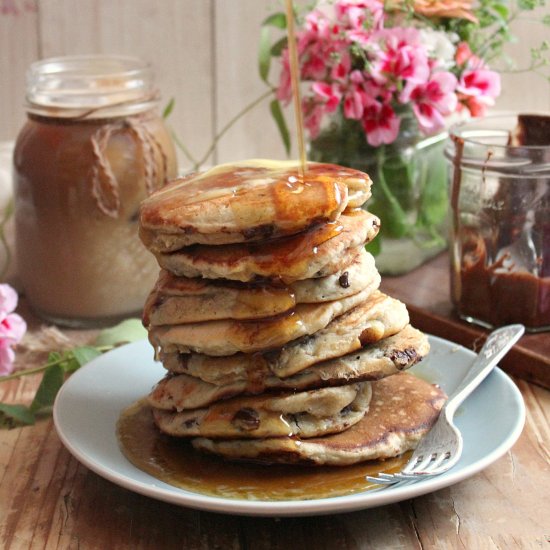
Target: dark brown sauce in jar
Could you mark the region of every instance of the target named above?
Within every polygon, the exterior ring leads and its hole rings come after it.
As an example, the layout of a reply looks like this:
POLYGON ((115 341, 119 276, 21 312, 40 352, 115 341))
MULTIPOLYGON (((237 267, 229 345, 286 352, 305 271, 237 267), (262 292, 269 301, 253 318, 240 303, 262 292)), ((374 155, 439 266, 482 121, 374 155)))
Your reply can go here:
POLYGON ((350 466, 338 467, 266 465, 232 462, 195 451, 187 440, 169 437, 159 432, 152 420, 150 409, 143 400, 123 411, 117 426, 117 435, 123 453, 132 464, 156 478, 175 487, 207 495, 232 499, 265 500, 269 501, 318 499, 359 493, 373 488, 374 484, 366 481, 365 476, 379 473, 399 471, 407 461, 410 453, 384 461, 370 461, 350 466))
POLYGON ((484 322, 492 326, 498 326, 510 323, 520 323, 532 328, 550 326, 550 277, 538 277, 526 272, 517 272, 506 269, 505 264, 508 257, 504 254, 499 261, 488 264, 482 243, 473 244, 473 250, 467 246, 467 240, 463 234, 463 259, 460 271, 461 293, 457 307, 460 315, 472 317, 480 323, 484 322))
POLYGON ((498 116, 462 123, 452 128, 450 134, 452 141, 445 154, 453 164, 452 185, 451 295, 456 311, 462 319, 488 328, 513 323, 522 323, 530 333, 550 330, 550 133, 550 119, 520 115, 518 117, 498 116), (535 128, 529 128, 530 120, 537 124, 535 128))

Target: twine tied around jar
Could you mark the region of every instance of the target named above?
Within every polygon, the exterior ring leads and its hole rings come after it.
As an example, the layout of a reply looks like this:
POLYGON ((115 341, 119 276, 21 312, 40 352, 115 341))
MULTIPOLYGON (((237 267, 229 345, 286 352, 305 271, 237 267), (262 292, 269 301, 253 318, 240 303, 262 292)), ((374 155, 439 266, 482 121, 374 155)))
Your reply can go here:
POLYGON ((162 164, 163 184, 167 182, 167 156, 158 140, 154 136, 136 116, 119 122, 109 123, 98 129, 91 137, 92 150, 95 161, 92 171, 92 184, 91 191, 98 208, 106 215, 114 218, 118 217, 120 206, 120 196, 118 182, 106 154, 109 141, 114 133, 123 129, 130 129, 140 147, 144 168, 144 181, 147 194, 151 194, 156 188, 156 182, 158 178, 158 167, 155 158, 155 153, 160 156, 162 164))

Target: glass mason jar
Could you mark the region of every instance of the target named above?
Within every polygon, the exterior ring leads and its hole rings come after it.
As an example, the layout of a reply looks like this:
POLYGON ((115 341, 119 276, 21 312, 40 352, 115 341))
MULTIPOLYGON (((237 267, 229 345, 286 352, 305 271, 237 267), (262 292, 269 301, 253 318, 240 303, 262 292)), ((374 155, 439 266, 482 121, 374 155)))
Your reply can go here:
POLYGON ((381 228, 378 237, 366 248, 375 255, 378 270, 384 275, 396 275, 405 273, 417 267, 443 250, 447 247, 448 222, 448 202, 447 169, 443 151, 447 133, 442 133, 429 137, 422 136, 413 117, 403 117, 399 136, 392 144, 373 147, 367 143, 363 129, 358 121, 346 119, 342 116, 336 116, 321 132, 318 137, 310 142, 308 158, 312 161, 334 163, 358 169, 368 173, 373 181, 372 196, 364 207, 381 219, 381 228))
POLYGON ((458 314, 464 320, 489 328, 510 323, 522 323, 532 333, 550 329, 550 146, 547 133, 546 145, 515 145, 518 126, 518 116, 495 116, 463 123, 452 128, 445 155, 452 164, 451 181, 452 230, 451 235, 451 298, 458 314))
POLYGON ((150 193, 176 175, 176 155, 170 136, 157 112, 158 98, 150 65, 138 59, 120 56, 77 56, 47 59, 31 64, 27 76, 27 121, 17 137, 14 153, 14 183, 16 250, 18 277, 30 305, 37 314, 50 322, 70 326, 100 326, 139 312, 158 274, 158 267, 154 258, 138 239, 138 214, 140 202, 150 193))

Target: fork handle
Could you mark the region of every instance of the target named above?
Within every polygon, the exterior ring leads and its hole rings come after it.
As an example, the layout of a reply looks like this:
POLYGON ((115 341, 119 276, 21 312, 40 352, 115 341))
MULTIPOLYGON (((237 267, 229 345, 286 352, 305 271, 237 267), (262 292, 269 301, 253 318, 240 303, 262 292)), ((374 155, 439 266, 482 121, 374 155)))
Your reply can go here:
POLYGON ((449 397, 444 407, 442 412, 453 415, 458 407, 485 378, 491 372, 498 362, 507 352, 520 338, 524 334, 525 328, 522 324, 515 324, 500 328, 490 333, 487 339, 467 373, 457 388, 449 397))

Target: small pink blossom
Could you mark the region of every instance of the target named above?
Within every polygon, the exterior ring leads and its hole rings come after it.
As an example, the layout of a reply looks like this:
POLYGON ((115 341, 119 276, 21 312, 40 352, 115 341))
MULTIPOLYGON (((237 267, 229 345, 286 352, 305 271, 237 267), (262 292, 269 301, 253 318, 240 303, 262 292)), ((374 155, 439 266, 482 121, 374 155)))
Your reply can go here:
POLYGON ((331 113, 335 112, 341 100, 341 93, 335 83, 331 85, 323 82, 315 82, 312 86, 312 90, 319 103, 323 104, 326 112, 331 113))
POLYGON ((351 67, 351 60, 350 56, 347 52, 343 52, 340 57, 340 59, 332 68, 330 74, 331 80, 342 83, 348 80, 351 67))
POLYGON ((451 114, 456 108, 458 101, 455 92, 457 81, 456 77, 451 72, 435 72, 427 83, 418 85, 407 85, 400 97, 400 102, 405 103, 412 102, 412 108, 421 129, 426 133, 433 133, 442 129, 445 124, 444 116, 451 114))
POLYGON ((390 105, 377 102, 373 102, 365 108, 364 116, 362 122, 367 141, 372 147, 377 147, 383 144, 389 144, 395 141, 399 132, 400 124, 400 120, 396 115, 390 105))
POLYGON ((374 79, 381 84, 393 83, 395 88, 401 80, 419 82, 423 82, 428 79, 430 71, 427 54, 420 44, 420 33, 414 28, 393 28, 379 31, 373 35, 374 39, 379 41, 380 49, 372 67, 372 74, 374 79))
POLYGON ((382 28, 384 17, 384 5, 382 1, 378 0, 341 0, 335 3, 335 13, 337 18, 345 23, 354 30, 366 27, 375 28, 382 28))
POLYGON ((462 103, 466 105, 473 116, 483 116, 487 106, 494 106, 496 98, 501 94, 500 74, 487 69, 477 69, 464 71, 456 88, 462 103))
POLYGON ((471 96, 489 98, 493 100, 499 95, 501 90, 500 83, 500 78, 499 74, 493 71, 485 69, 479 69, 477 70, 467 70, 462 74, 457 87, 457 91, 471 96))
POLYGON ((302 101, 302 108, 304 115, 304 125, 308 131, 312 139, 315 139, 319 134, 323 117, 324 117, 325 111, 322 105, 316 103, 309 98, 302 101))
POLYGON ((472 69, 482 68, 486 68, 486 67, 483 61, 471 51, 469 44, 465 42, 462 42, 457 45, 455 56, 455 59, 457 66, 472 69))
POLYGON ((26 331, 26 323, 19 315, 13 312, 17 305, 18 298, 17 294, 13 288, 6 284, 0 284, 0 375, 6 375, 12 372, 15 355, 13 348, 22 338, 26 331))
POLYGON ((367 96, 362 88, 358 86, 350 87, 344 96, 343 106, 344 116, 349 119, 355 120, 359 120, 362 118, 367 101, 367 96))

